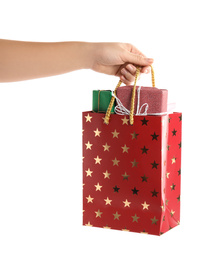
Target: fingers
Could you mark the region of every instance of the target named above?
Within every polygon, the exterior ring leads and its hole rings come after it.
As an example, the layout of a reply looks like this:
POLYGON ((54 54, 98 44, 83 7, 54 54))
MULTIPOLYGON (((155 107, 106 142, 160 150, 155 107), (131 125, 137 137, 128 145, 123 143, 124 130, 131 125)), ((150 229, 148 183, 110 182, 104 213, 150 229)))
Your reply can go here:
MULTIPOLYGON (((136 68, 135 66, 131 64, 127 64, 127 65, 123 67, 120 71, 120 78, 123 83, 127 85, 130 85, 133 81, 134 83, 136 72, 136 68)), ((150 66, 144 66, 140 71, 140 73, 149 73, 150 71, 150 66)))

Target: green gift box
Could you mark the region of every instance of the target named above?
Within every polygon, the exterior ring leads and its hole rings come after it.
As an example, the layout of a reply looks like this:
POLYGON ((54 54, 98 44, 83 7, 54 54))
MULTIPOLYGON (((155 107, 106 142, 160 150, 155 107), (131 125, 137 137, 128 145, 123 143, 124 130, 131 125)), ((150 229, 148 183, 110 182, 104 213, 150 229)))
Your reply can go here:
MULTIPOLYGON (((93 90, 93 97, 92 110, 95 112, 101 112, 106 113, 108 107, 112 96, 112 91, 110 90, 93 90)), ((114 113, 114 104, 111 111, 111 113, 114 113)))

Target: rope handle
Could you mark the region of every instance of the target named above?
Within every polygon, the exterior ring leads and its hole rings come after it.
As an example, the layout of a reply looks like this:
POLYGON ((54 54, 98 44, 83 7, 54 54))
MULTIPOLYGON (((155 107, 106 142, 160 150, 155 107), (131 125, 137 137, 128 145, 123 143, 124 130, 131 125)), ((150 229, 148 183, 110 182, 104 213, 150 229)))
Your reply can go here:
MULTIPOLYGON (((140 71, 141 67, 137 66, 136 72, 133 89, 132 91, 131 102, 131 107, 129 116, 130 118, 130 125, 133 125, 134 121, 134 116, 133 118, 135 103, 135 99, 136 85, 140 71)), ((110 114, 111 116, 111 110, 113 106, 115 100, 117 89, 121 86, 122 82, 120 79, 114 91, 114 96, 111 97, 110 103, 107 109, 104 121, 104 123, 109 124, 110 114)), ((151 67, 152 85, 154 88, 155 86, 155 80, 154 71, 152 65, 149 67, 151 67)))

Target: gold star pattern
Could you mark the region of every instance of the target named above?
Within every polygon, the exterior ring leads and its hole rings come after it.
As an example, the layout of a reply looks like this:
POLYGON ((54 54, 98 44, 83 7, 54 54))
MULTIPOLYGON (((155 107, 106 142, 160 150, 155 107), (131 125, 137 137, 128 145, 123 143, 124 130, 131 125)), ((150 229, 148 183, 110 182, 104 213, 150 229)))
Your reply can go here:
POLYGON ((169 178, 169 174, 171 173, 167 172, 166 175, 167 178, 169 178))
POLYGON ((84 171, 88 174, 85 176, 89 176, 92 177, 93 170, 92 172, 89 167, 87 171, 84 171))
POLYGON ((170 160, 172 160, 172 164, 176 163, 176 158, 174 157, 170 160))
POLYGON ((101 216, 103 213, 104 212, 100 212, 99 208, 98 211, 95 211, 96 215, 96 218, 99 217, 101 218, 101 216))
POLYGON ((106 170, 106 172, 103 172, 104 176, 104 180, 106 178, 110 179, 110 177, 108 177, 112 174, 107 172, 109 171, 106 170))
POLYGON ((118 138, 118 136, 120 133, 116 131, 116 128, 113 133, 112 131, 113 137, 114 138, 118 138))
POLYGON ((141 217, 137 217, 136 213, 134 216, 130 216, 134 219, 133 220, 132 222, 137 222, 138 224, 138 219, 141 217))
POLYGON ((98 154, 96 158, 94 158, 95 162, 95 164, 101 164, 101 160, 103 159, 99 158, 98 154))
POLYGON ((88 149, 90 149, 90 151, 93 144, 91 144, 88 140, 88 143, 85 143, 86 147, 86 151, 88 149))
POLYGON ((111 205, 112 200, 111 200, 107 197, 108 198, 104 199, 105 203, 105 205, 111 205))
POLYGON ((140 204, 143 206, 143 210, 146 209, 148 210, 148 208, 150 205, 151 204, 147 204, 145 200, 143 204, 140 204))
POLYGON ((118 164, 120 161, 121 160, 117 160, 116 156, 114 160, 112 160, 113 164, 113 166, 116 166, 114 165, 119 166, 118 164))
POLYGON ((124 207, 130 207, 131 202, 130 202, 126 199, 127 200, 123 201, 124 205, 124 207))
POLYGON ((126 144, 122 147, 121 148, 123 149, 122 153, 126 152, 127 154, 128 152, 129 147, 126 146, 126 144))
POLYGON ((153 224, 157 224, 158 219, 156 219, 155 215, 153 219, 151 219, 152 223, 153 224))
POLYGON ((95 134, 95 138, 97 136, 101 137, 100 136, 101 131, 98 130, 98 128, 92 132, 96 133, 95 134))
POLYGON ((90 196, 86 197, 87 201, 87 203, 93 203, 94 198, 93 198, 89 195, 90 196))
POLYGON ((125 174, 121 175, 123 176, 123 180, 126 180, 124 179, 128 180, 128 177, 131 175, 127 175, 126 171, 125 174))
POLYGON ((96 187, 96 191, 101 191, 102 186, 99 184, 99 183, 98 181, 97 185, 93 185, 96 187))
POLYGON ((115 219, 119 220, 119 218, 121 215, 122 214, 118 214, 117 210, 115 214, 113 214, 114 218, 115 221, 115 219))
POLYGON ((89 115, 89 112, 87 116, 85 116, 86 120, 86 122, 91 122, 92 117, 89 115))
POLYGON ((137 167, 138 162, 136 162, 135 158, 133 162, 130 163, 132 163, 132 167, 137 167))
POLYGON ((120 119, 123 121, 122 124, 123 126, 124 124, 128 125, 129 119, 125 118, 127 117, 125 115, 124 119, 120 119))
POLYGON ((104 151, 109 151, 110 146, 106 143, 105 145, 101 145, 104 147, 104 151))
POLYGON ((131 132, 132 140, 134 139, 137 139, 137 136, 140 134, 136 134, 135 130, 132 134, 131 132))

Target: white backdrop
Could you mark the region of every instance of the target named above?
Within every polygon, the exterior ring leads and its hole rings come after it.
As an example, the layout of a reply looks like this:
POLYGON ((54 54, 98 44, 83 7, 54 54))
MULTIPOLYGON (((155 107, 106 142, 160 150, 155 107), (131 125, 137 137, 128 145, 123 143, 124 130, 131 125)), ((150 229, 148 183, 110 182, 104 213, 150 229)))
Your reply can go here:
MULTIPOLYGON (((8 0, 1 0, 0 9, 0 37, 4 39, 35 41, 112 41, 129 42, 133 44, 149 57, 153 56, 157 87, 169 89, 169 100, 177 103, 177 111, 183 112, 182 173, 181 225, 160 237, 87 227, 82 227, 82 179, 81 156, 81 111, 91 110, 93 89, 114 89, 118 79, 114 77, 83 70, 59 76, 21 82, 0 84, 0 259, 38 259, 142 259, 192 259, 203 258, 216 259, 216 227, 216 149, 217 145, 216 102, 216 25, 217 21, 215 1, 186 0, 180 1, 142 0, 138 1, 120 0, 101 1, 97 0, 88 1, 8 0)), ((144 75, 139 82, 143 85, 150 85, 150 75, 144 75)))

